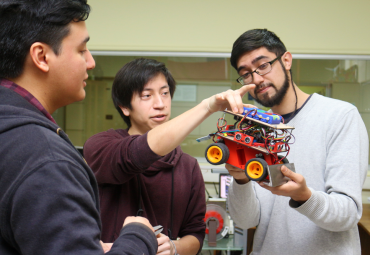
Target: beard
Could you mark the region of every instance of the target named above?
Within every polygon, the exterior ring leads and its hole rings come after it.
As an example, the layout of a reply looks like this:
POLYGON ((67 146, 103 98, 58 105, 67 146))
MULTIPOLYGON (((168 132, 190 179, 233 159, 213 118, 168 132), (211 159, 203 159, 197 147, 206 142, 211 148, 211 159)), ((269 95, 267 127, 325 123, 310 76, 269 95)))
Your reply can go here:
POLYGON ((270 108, 272 107, 280 104, 285 96, 289 87, 289 78, 286 72, 285 73, 285 79, 281 88, 278 90, 275 85, 271 83, 267 84, 262 84, 256 87, 254 90, 255 98, 254 96, 255 101, 264 106, 264 107, 268 107, 270 108), (266 86, 271 86, 277 92, 271 97, 269 97, 268 93, 258 94, 257 91, 264 87, 268 87, 266 86))

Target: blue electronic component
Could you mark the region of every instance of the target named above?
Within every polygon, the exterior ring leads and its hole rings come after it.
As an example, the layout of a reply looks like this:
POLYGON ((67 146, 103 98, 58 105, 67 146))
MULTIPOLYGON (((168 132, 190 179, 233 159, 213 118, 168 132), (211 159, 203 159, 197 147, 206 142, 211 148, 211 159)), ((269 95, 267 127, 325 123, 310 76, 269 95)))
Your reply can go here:
POLYGON ((197 142, 199 142, 211 139, 212 138, 211 135, 206 135, 208 136, 201 137, 196 139, 197 142))
POLYGON ((247 117, 249 117, 266 123, 271 124, 278 124, 280 123, 282 119, 279 115, 271 113, 268 112, 257 108, 252 108, 244 107, 243 115, 247 114, 247 117))

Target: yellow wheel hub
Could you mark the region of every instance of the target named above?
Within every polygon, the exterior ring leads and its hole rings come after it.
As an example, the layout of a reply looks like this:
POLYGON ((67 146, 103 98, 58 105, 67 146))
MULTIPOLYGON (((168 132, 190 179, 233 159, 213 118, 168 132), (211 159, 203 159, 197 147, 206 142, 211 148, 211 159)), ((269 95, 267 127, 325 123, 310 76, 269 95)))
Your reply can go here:
POLYGON ((247 167, 247 172, 249 176, 254 178, 258 178, 262 176, 264 170, 262 164, 259 162, 257 161, 253 161, 249 163, 247 167))
POLYGON ((213 163, 217 163, 221 161, 223 156, 223 153, 221 149, 217 146, 212 146, 208 149, 207 154, 208 160, 212 162, 213 163))

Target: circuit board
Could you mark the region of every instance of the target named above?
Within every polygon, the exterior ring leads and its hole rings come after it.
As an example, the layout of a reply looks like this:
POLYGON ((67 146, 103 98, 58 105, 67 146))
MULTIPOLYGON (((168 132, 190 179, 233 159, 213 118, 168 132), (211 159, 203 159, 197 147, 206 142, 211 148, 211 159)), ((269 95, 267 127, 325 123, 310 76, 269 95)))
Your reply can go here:
POLYGON ((277 129, 294 129, 294 127, 288 126, 282 123, 276 124, 270 124, 253 118, 240 114, 238 114, 228 110, 224 110, 224 112, 241 118, 241 119, 245 118, 247 120, 251 120, 249 121, 254 122, 260 125, 261 125, 272 128, 277 129))

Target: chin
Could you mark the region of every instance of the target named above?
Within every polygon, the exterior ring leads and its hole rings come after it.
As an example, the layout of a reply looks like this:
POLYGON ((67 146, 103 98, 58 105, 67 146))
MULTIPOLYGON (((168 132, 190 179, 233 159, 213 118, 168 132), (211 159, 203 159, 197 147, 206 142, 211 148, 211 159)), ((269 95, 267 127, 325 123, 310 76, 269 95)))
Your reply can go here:
POLYGON ((81 101, 85 99, 86 95, 86 93, 84 89, 79 93, 79 97, 78 101, 81 101))

